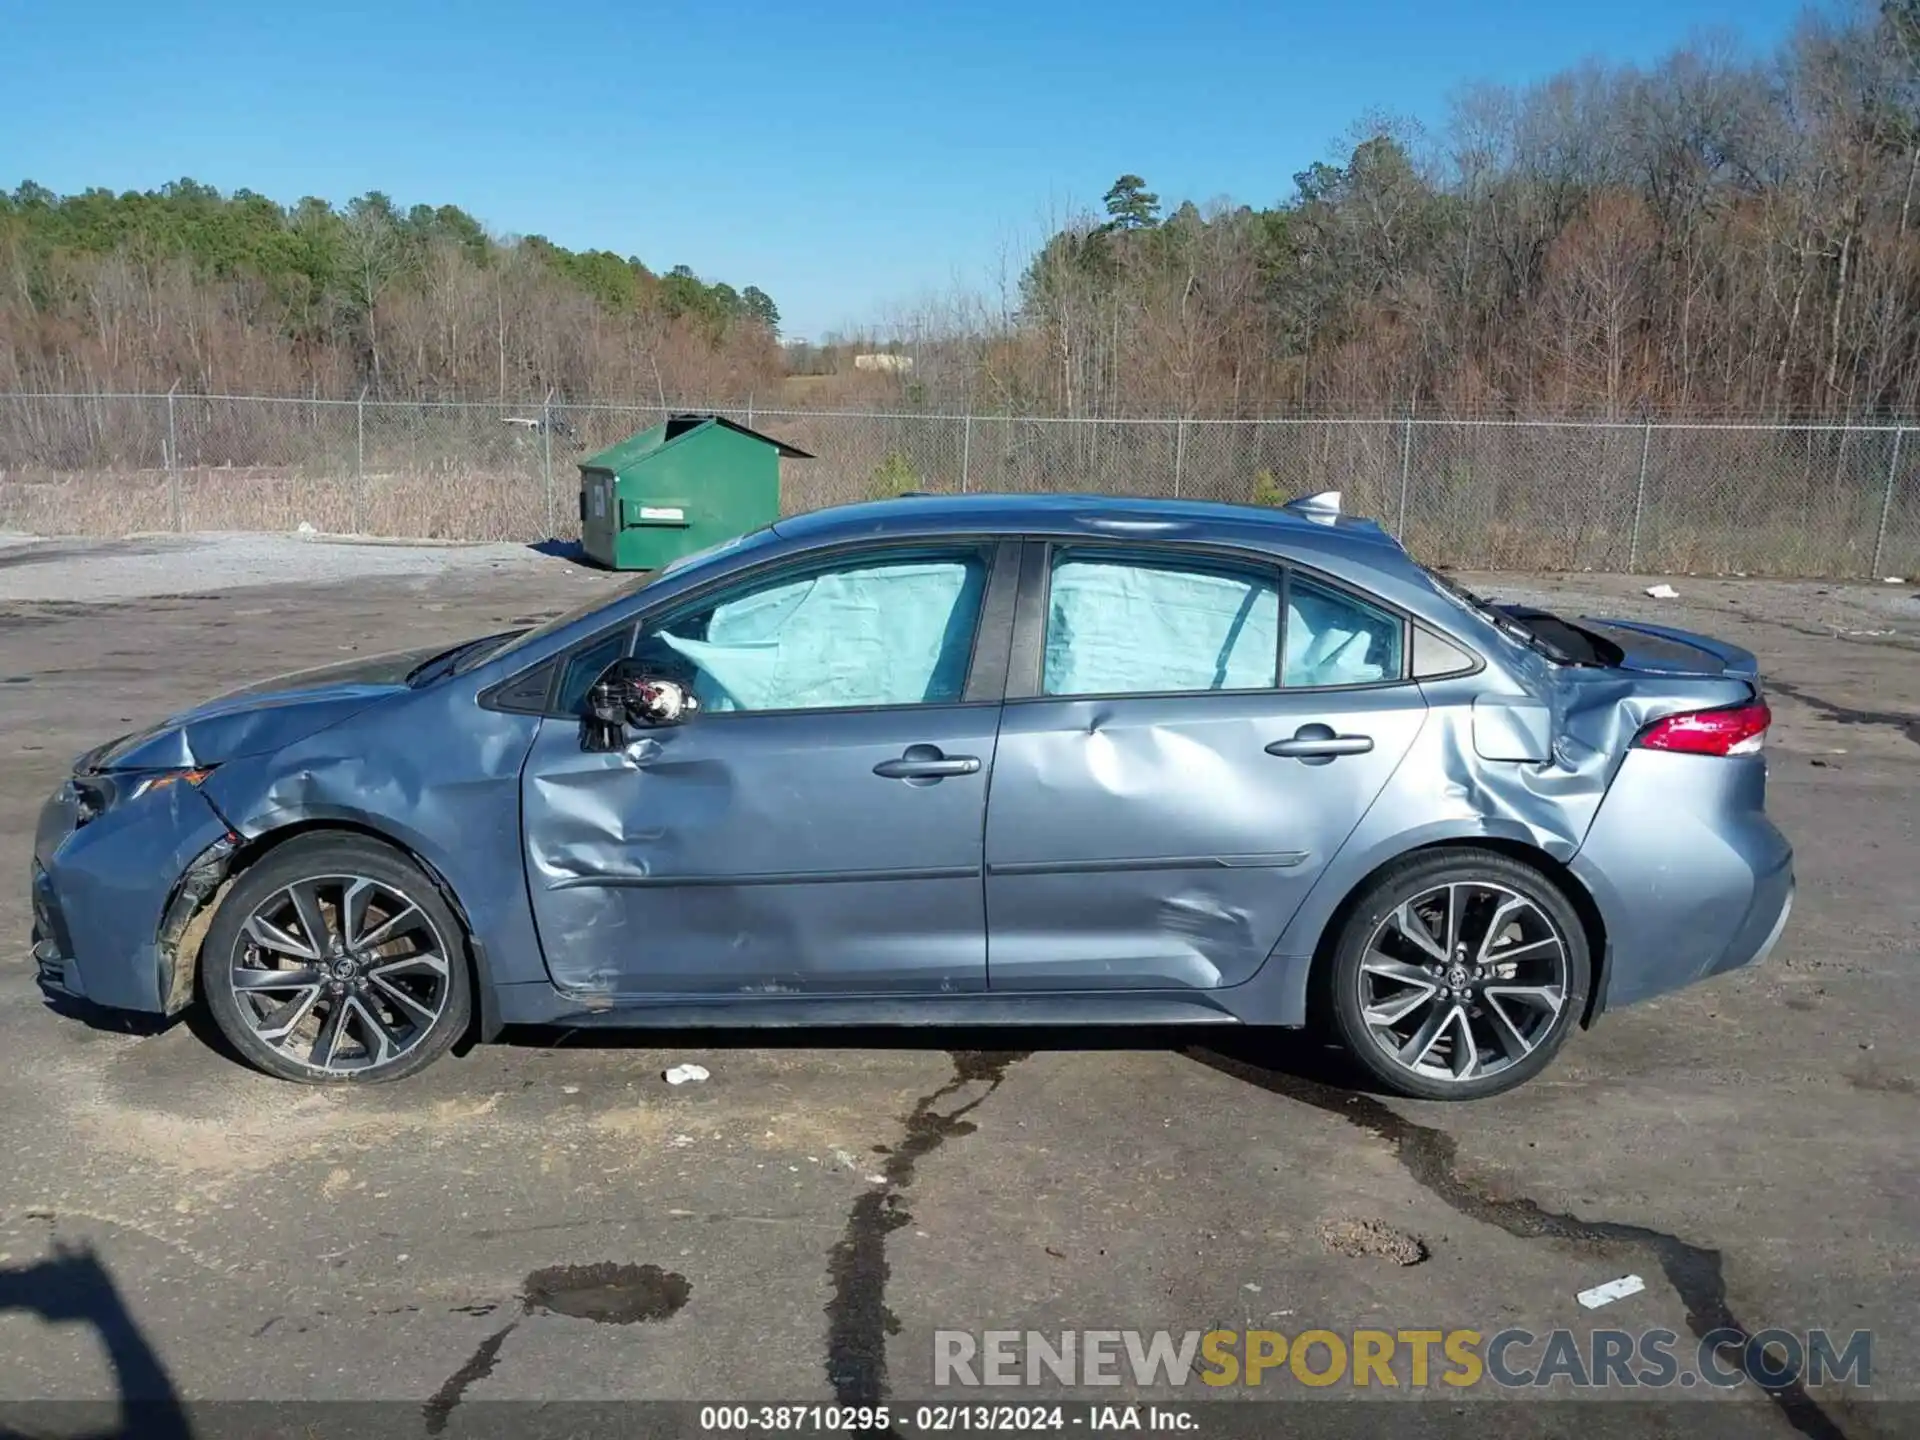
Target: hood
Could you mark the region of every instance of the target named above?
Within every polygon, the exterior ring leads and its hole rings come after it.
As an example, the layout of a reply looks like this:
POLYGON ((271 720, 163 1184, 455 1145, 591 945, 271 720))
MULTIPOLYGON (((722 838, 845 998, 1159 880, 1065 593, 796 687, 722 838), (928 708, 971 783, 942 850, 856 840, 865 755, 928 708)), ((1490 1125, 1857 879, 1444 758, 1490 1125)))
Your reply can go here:
POLYGON ((407 689, 406 676, 448 647, 440 646, 376 655, 280 676, 235 690, 148 728, 123 737, 80 758, 77 768, 84 770, 164 769, 209 766, 231 759, 269 753, 340 722, 379 701, 407 689))
POLYGON ((394 687, 405 686, 408 676, 427 661, 454 648, 443 643, 430 646, 367 656, 277 676, 225 693, 208 705, 218 705, 243 697, 269 696, 353 686, 394 687))

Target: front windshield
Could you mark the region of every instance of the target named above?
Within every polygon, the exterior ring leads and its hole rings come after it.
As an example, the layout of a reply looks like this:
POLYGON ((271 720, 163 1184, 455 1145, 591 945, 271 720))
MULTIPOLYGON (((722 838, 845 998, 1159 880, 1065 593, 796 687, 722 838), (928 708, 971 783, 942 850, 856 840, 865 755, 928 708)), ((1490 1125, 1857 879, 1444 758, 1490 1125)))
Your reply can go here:
POLYGON ((478 645, 458 663, 453 673, 464 673, 483 662, 511 655, 609 606, 637 594, 663 578, 681 575, 688 570, 704 566, 742 549, 767 543, 774 537, 774 529, 770 526, 743 535, 735 536, 679 558, 658 570, 647 573, 610 596, 595 597, 530 629, 512 635, 499 645, 478 645))

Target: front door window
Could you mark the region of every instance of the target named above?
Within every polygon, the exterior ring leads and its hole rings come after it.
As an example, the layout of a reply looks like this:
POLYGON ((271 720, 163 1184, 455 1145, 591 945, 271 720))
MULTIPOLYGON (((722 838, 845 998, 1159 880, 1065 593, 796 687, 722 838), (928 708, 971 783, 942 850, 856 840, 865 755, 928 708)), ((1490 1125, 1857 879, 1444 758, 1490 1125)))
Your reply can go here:
POLYGON ((763 582, 672 617, 651 632, 642 653, 651 662, 688 675, 705 712, 778 711, 954 704, 962 699, 987 570, 983 557, 970 551, 855 560, 763 582))

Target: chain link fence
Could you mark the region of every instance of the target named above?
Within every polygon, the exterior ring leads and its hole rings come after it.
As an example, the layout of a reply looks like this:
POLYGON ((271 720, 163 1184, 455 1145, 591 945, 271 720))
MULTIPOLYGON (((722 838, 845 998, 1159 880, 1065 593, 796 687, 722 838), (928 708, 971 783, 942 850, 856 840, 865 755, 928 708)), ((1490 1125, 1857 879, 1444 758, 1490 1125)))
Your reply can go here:
MULTIPOLYGON (((1270 503, 1309 491, 1342 490, 1348 511, 1375 517, 1427 562, 1465 567, 1853 577, 1920 574, 1920 427, 1452 420, 1082 420, 1020 416, 737 409, 721 412, 815 454, 783 465, 783 504, 790 513, 910 491, 1083 492, 1270 503)), ((43 534, 110 535, 169 530, 315 531, 420 538, 527 541, 578 538, 577 460, 665 417, 664 407, 316 400, 218 396, 0 395, 0 528, 43 534)))

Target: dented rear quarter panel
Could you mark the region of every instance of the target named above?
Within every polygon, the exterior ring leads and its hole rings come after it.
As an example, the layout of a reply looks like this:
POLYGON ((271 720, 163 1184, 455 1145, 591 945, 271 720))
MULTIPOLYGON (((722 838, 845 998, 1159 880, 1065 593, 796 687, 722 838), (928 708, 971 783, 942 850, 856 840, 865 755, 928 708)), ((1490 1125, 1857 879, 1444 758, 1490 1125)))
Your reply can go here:
POLYGON ((1634 749, 1624 760, 1572 869, 1607 918, 1612 954, 1604 1000, 1612 1008, 1657 996, 1755 958, 1776 935, 1794 888, 1791 847, 1763 810, 1768 765, 1764 755, 1718 757, 1634 749))
MULTIPOLYGON (((1261 1014, 1288 1025, 1306 1020, 1309 972, 1316 950, 1343 902, 1377 872, 1405 854, 1437 844, 1491 841, 1537 849, 1562 866, 1597 906, 1608 940, 1607 952, 1593 958, 1609 982, 1618 955, 1623 981, 1609 986, 1608 1004, 1619 1004, 1685 983, 1705 971, 1699 958, 1661 943, 1640 890, 1650 872, 1632 852, 1631 832, 1659 823, 1651 808, 1608 829, 1606 843, 1581 859, 1602 809, 1629 754, 1639 731, 1657 719, 1681 711, 1740 703, 1754 692, 1748 678, 1730 665, 1726 675, 1653 674, 1555 665, 1465 613, 1449 629, 1487 658, 1487 667, 1473 674, 1421 683, 1431 714, 1407 756, 1283 934, 1263 973, 1261 1014)), ((1729 809, 1721 792, 1728 774, 1746 768, 1740 760, 1660 756, 1687 762, 1668 774, 1667 806, 1695 806, 1696 823, 1705 828, 1745 813, 1746 797, 1729 809)), ((1714 898, 1701 901, 1699 920, 1720 920, 1718 957, 1754 888, 1725 865, 1694 877, 1714 898)), ((1685 844, 1667 848, 1668 886, 1682 886, 1685 844)), ((1769 850, 1764 836, 1751 843, 1755 854, 1769 850)))

